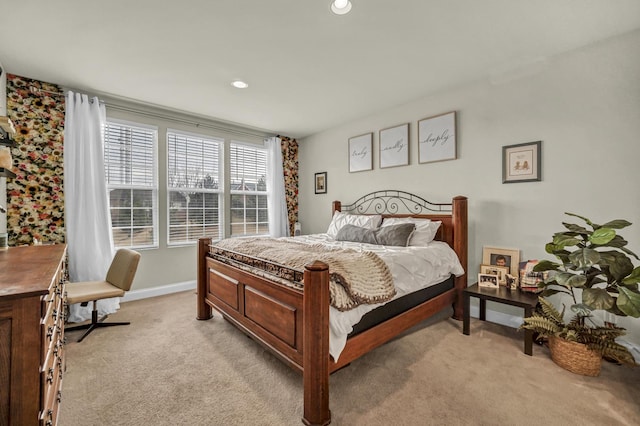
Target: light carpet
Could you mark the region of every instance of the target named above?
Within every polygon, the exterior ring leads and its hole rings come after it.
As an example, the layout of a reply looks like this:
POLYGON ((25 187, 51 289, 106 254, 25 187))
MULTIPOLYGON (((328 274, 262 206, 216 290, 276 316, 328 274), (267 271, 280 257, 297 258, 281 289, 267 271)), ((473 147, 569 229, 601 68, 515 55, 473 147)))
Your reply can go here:
MULTIPOLYGON (((637 425, 640 418, 640 368, 630 368, 604 362, 600 377, 583 377, 561 369, 552 362, 547 347, 534 346, 533 358, 523 354, 522 332, 503 326, 472 319, 470 337, 462 334, 462 323, 449 318, 447 312, 422 324, 333 374, 330 379, 330 405, 334 425, 637 425)), ((192 291, 124 303, 120 311, 110 317, 114 321, 131 321, 132 325, 99 329, 78 344, 79 331, 67 333, 66 361, 60 417, 60 426, 121 425, 300 425, 302 415, 302 378, 219 316, 207 321, 196 321, 196 295, 192 291)))

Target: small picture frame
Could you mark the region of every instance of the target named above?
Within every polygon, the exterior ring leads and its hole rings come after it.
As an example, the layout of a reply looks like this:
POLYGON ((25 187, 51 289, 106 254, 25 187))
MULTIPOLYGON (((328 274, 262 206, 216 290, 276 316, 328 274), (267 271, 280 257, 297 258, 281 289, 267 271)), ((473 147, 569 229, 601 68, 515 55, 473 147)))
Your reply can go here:
POLYGON ((425 163, 449 160, 453 160, 457 158, 456 128, 456 112, 454 111, 422 119, 418 121, 418 141, 419 163, 425 163))
POLYGON ((409 123, 404 124, 384 129, 379 131, 379 154, 380 168, 400 166, 404 166, 409 164, 409 123))
POLYGON ((506 287, 510 290, 516 290, 518 287, 518 279, 517 277, 510 274, 506 274, 506 287))
POLYGON ((508 267, 507 273, 518 276, 519 272, 519 249, 513 249, 484 246, 483 249, 483 253, 482 264, 485 265, 508 267))
POLYGON ((537 181, 541 181, 541 141, 537 141, 520 144, 503 146, 502 151, 503 183, 516 183, 537 181))
POLYGON ((506 279, 509 274, 509 267, 505 266, 492 265, 486 264, 480 264, 480 273, 483 274, 497 275, 498 279, 499 285, 504 286, 508 285, 506 279))
POLYGON ((318 172, 320 173, 315 173, 315 194, 326 194, 327 192, 327 172, 318 172))
POLYGON ((350 138, 348 142, 349 156, 349 172, 356 172, 369 170, 373 170, 373 161, 372 150, 373 132, 368 133, 350 138))
POLYGON ((492 288, 499 288, 499 280, 497 275, 479 273, 478 276, 478 283, 479 287, 492 288))

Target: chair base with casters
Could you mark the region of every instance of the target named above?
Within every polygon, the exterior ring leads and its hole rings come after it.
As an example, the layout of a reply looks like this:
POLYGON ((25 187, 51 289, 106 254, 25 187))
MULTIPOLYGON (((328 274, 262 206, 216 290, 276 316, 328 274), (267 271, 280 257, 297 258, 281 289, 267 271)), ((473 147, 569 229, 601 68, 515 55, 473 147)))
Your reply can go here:
POLYGON ((109 317, 105 314, 102 318, 98 318, 97 301, 93 301, 93 306, 91 323, 68 327, 65 327, 65 331, 72 331, 86 329, 88 330, 76 341, 80 342, 96 328, 107 327, 125 325, 130 325, 130 322, 110 322, 108 323, 102 322, 109 317))
POLYGON ((97 302, 98 300, 124 296, 130 288, 138 266, 140 254, 132 250, 126 249, 118 249, 107 274, 106 280, 102 281, 75 282, 66 284, 66 296, 68 305, 79 303, 93 302, 91 323, 74 326, 65 327, 65 331, 70 331, 84 329, 88 329, 77 342, 80 342, 89 334, 97 328, 125 325, 129 325, 129 322, 103 322, 109 315, 98 318, 97 302))

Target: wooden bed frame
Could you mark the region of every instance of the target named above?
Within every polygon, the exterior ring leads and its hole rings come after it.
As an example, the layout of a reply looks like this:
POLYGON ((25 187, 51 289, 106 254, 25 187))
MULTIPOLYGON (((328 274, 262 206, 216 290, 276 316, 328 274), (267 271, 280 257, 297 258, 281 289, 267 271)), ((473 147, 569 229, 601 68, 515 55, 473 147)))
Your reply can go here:
MULTIPOLYGON (((226 319, 266 348, 292 368, 302 373, 304 388, 304 414, 302 420, 306 425, 327 425, 331 420, 329 405, 329 375, 448 306, 453 305, 454 311, 453 318, 461 320, 463 316, 462 291, 467 285, 466 274, 455 278, 454 288, 350 338, 336 363, 329 355, 329 267, 320 261, 305 266, 303 291, 257 276, 209 257, 210 238, 201 238, 198 245, 197 320, 210 320, 213 307, 226 319)), ((409 217, 428 218, 443 222, 435 239, 447 242, 457 254, 463 268, 467 271, 467 198, 460 196, 453 198, 451 203, 435 204, 406 192, 386 190, 368 194, 352 204, 343 206, 338 200, 333 202, 333 211, 345 211, 357 214, 380 214, 384 217, 409 217)))

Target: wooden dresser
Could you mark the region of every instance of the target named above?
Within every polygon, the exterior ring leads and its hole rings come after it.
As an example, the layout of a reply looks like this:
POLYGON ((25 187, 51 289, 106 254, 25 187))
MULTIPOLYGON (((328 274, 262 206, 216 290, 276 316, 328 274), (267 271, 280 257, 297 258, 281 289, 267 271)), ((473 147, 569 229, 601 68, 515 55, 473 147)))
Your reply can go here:
POLYGON ((64 325, 65 305, 64 294, 66 245, 50 245, 15 247, 0 251, 0 426, 8 425, 23 426, 56 424, 64 366, 64 325))

